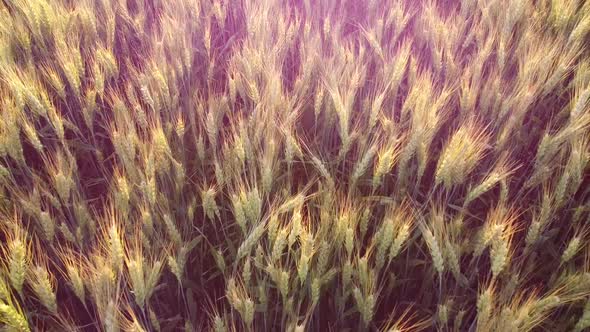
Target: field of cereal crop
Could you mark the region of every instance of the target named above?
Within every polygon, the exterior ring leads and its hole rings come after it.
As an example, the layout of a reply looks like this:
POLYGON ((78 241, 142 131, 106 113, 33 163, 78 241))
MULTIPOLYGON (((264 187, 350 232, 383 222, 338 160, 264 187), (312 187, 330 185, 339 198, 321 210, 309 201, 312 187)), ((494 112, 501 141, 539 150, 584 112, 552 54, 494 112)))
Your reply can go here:
POLYGON ((589 331, 590 314, 590 0, 0 0, 0 331, 281 331, 296 332, 317 331, 452 332, 589 331))

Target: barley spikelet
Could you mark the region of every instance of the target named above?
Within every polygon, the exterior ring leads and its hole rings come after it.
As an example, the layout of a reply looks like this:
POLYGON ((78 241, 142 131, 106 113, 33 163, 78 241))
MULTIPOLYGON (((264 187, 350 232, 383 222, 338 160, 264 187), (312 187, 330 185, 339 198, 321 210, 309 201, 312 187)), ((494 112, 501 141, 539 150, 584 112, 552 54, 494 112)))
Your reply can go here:
POLYGON ((287 228, 283 228, 283 229, 279 231, 273 244, 271 256, 273 261, 277 261, 281 256, 285 247, 286 247, 287 243, 287 237, 289 233, 289 229, 287 228))
POLYGON ((179 246, 183 244, 182 236, 176 225, 172 219, 168 214, 164 214, 163 219, 167 234, 169 236, 173 243, 179 246))
POLYGON ((53 315, 57 314, 57 310, 58 308, 56 298, 55 289, 55 284, 56 282, 52 275, 50 275, 46 268, 41 266, 36 266, 32 268, 31 274, 31 278, 29 282, 34 292, 39 300, 47 310, 49 310, 53 315))
POLYGON ((39 222, 45 238, 48 242, 52 242, 55 235, 55 223, 53 219, 51 217, 48 212, 43 211, 39 216, 39 222))
POLYGON ((587 301, 583 311, 582 315, 578 320, 575 325, 573 331, 578 332, 580 332, 589 327, 590 327, 590 301, 587 301))
POLYGON ((26 120, 22 122, 23 130, 29 141, 38 152, 42 152, 43 150, 43 145, 40 140, 37 134, 36 129, 26 120))
POLYGON ((377 151, 377 147, 373 144, 365 153, 362 158, 358 160, 351 175, 351 183, 356 183, 361 176, 367 171, 368 167, 377 151))
POLYGON ((483 153, 487 142, 487 138, 485 132, 474 123, 467 123, 465 126, 461 127, 454 133, 445 147, 439 159, 436 170, 435 179, 436 184, 443 183, 448 188, 455 184, 463 183, 465 178, 475 167, 478 161, 483 157, 483 153))
POLYGON ((441 278, 444 271, 444 260, 442 254, 441 248, 437 240, 431 230, 424 226, 421 226, 420 228, 425 241, 430 251, 431 256, 433 260, 434 267, 441 278))
POLYGON ((108 240, 110 253, 110 257, 112 261, 112 265, 115 271, 119 271, 123 265, 125 255, 124 254, 124 246, 121 238, 120 231, 117 225, 114 223, 108 228, 108 240))
POLYGON ((330 188, 332 188, 336 185, 331 175, 326 166, 320 159, 315 156, 311 156, 312 161, 314 165, 319 172, 322 177, 326 180, 327 184, 330 188))
POLYGON ((509 253, 509 249, 508 244, 505 239, 499 238, 501 237, 497 237, 492 242, 492 246, 490 252, 491 264, 491 268, 493 277, 497 277, 502 271, 505 267, 507 263, 509 253))
POLYGON ((581 243, 581 237, 577 236, 571 239, 568 243, 565 249, 562 254, 561 259, 561 263, 566 263, 570 261, 576 254, 579 251, 581 243))
POLYGON ((14 329, 14 331, 23 332, 31 332, 29 325, 26 318, 22 312, 20 308, 11 305, 0 300, 0 321, 10 330, 14 329))
POLYGON ((256 227, 252 229, 250 233, 242 243, 239 247, 236 256, 236 260, 239 260, 244 257, 249 255, 253 247, 258 243, 259 239, 263 236, 265 229, 266 223, 260 222, 256 227))
POLYGON ((203 208, 206 215, 208 219, 213 220, 215 216, 219 216, 219 210, 217 204, 215 200, 216 191, 214 187, 207 188, 209 189, 201 191, 201 196, 203 208))
POLYGON ((399 151, 395 145, 389 147, 378 153, 378 159, 375 167, 373 176, 372 183, 373 188, 376 188, 382 181, 382 177, 391 170, 399 154, 399 151))
POLYGON ((79 269, 71 265, 66 265, 67 274, 69 279, 70 286, 74 292, 74 293, 82 303, 85 303, 85 293, 84 284, 79 269))
POLYGON ((390 261, 394 259, 400 252, 402 248, 402 247, 407 240, 410 234, 410 225, 408 224, 402 224, 402 225, 398 231, 396 236, 391 246, 389 253, 389 259, 390 261))
POLYGON ((493 306, 493 292, 491 288, 487 288, 484 292, 480 293, 477 302, 477 324, 478 330, 483 330, 487 325, 492 314, 493 306))
POLYGON ((26 275, 30 261, 30 250, 29 246, 25 244, 27 240, 26 240, 24 231, 19 228, 16 228, 13 234, 11 234, 7 241, 8 247, 5 252, 7 259, 8 277, 12 286, 18 293, 22 295, 24 282, 25 282, 26 275))

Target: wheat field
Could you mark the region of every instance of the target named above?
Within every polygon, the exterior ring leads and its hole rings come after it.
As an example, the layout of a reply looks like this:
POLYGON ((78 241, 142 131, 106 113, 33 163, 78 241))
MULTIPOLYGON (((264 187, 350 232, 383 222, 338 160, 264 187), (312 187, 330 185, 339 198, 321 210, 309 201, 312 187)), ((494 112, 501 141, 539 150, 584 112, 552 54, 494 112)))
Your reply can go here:
POLYGON ((590 0, 1 0, 0 13, 0 331, 373 331, 396 332, 427 331, 509 332, 526 331, 588 331, 590 321, 590 0))

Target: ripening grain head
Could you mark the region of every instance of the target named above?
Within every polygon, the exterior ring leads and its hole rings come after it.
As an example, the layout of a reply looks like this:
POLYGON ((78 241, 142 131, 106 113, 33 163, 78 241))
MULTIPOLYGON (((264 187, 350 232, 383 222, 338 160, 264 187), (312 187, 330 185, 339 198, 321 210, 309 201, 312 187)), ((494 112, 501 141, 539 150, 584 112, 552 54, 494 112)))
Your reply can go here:
POLYGON ((466 123, 453 133, 443 150, 439 159, 436 170, 436 183, 444 183, 445 187, 449 188, 453 185, 462 184, 467 176, 471 173, 484 154, 487 146, 488 137, 485 131, 475 122, 471 121, 466 123))

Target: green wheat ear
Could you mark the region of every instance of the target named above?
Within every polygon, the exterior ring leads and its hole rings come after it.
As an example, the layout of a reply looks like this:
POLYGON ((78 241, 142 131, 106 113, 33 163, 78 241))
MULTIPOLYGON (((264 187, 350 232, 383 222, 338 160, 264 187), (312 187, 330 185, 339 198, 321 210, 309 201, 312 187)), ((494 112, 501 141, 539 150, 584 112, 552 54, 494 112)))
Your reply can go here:
POLYGON ((8 327, 20 332, 27 332, 31 331, 28 323, 26 318, 20 309, 4 302, 0 301, 0 321, 8 327))

